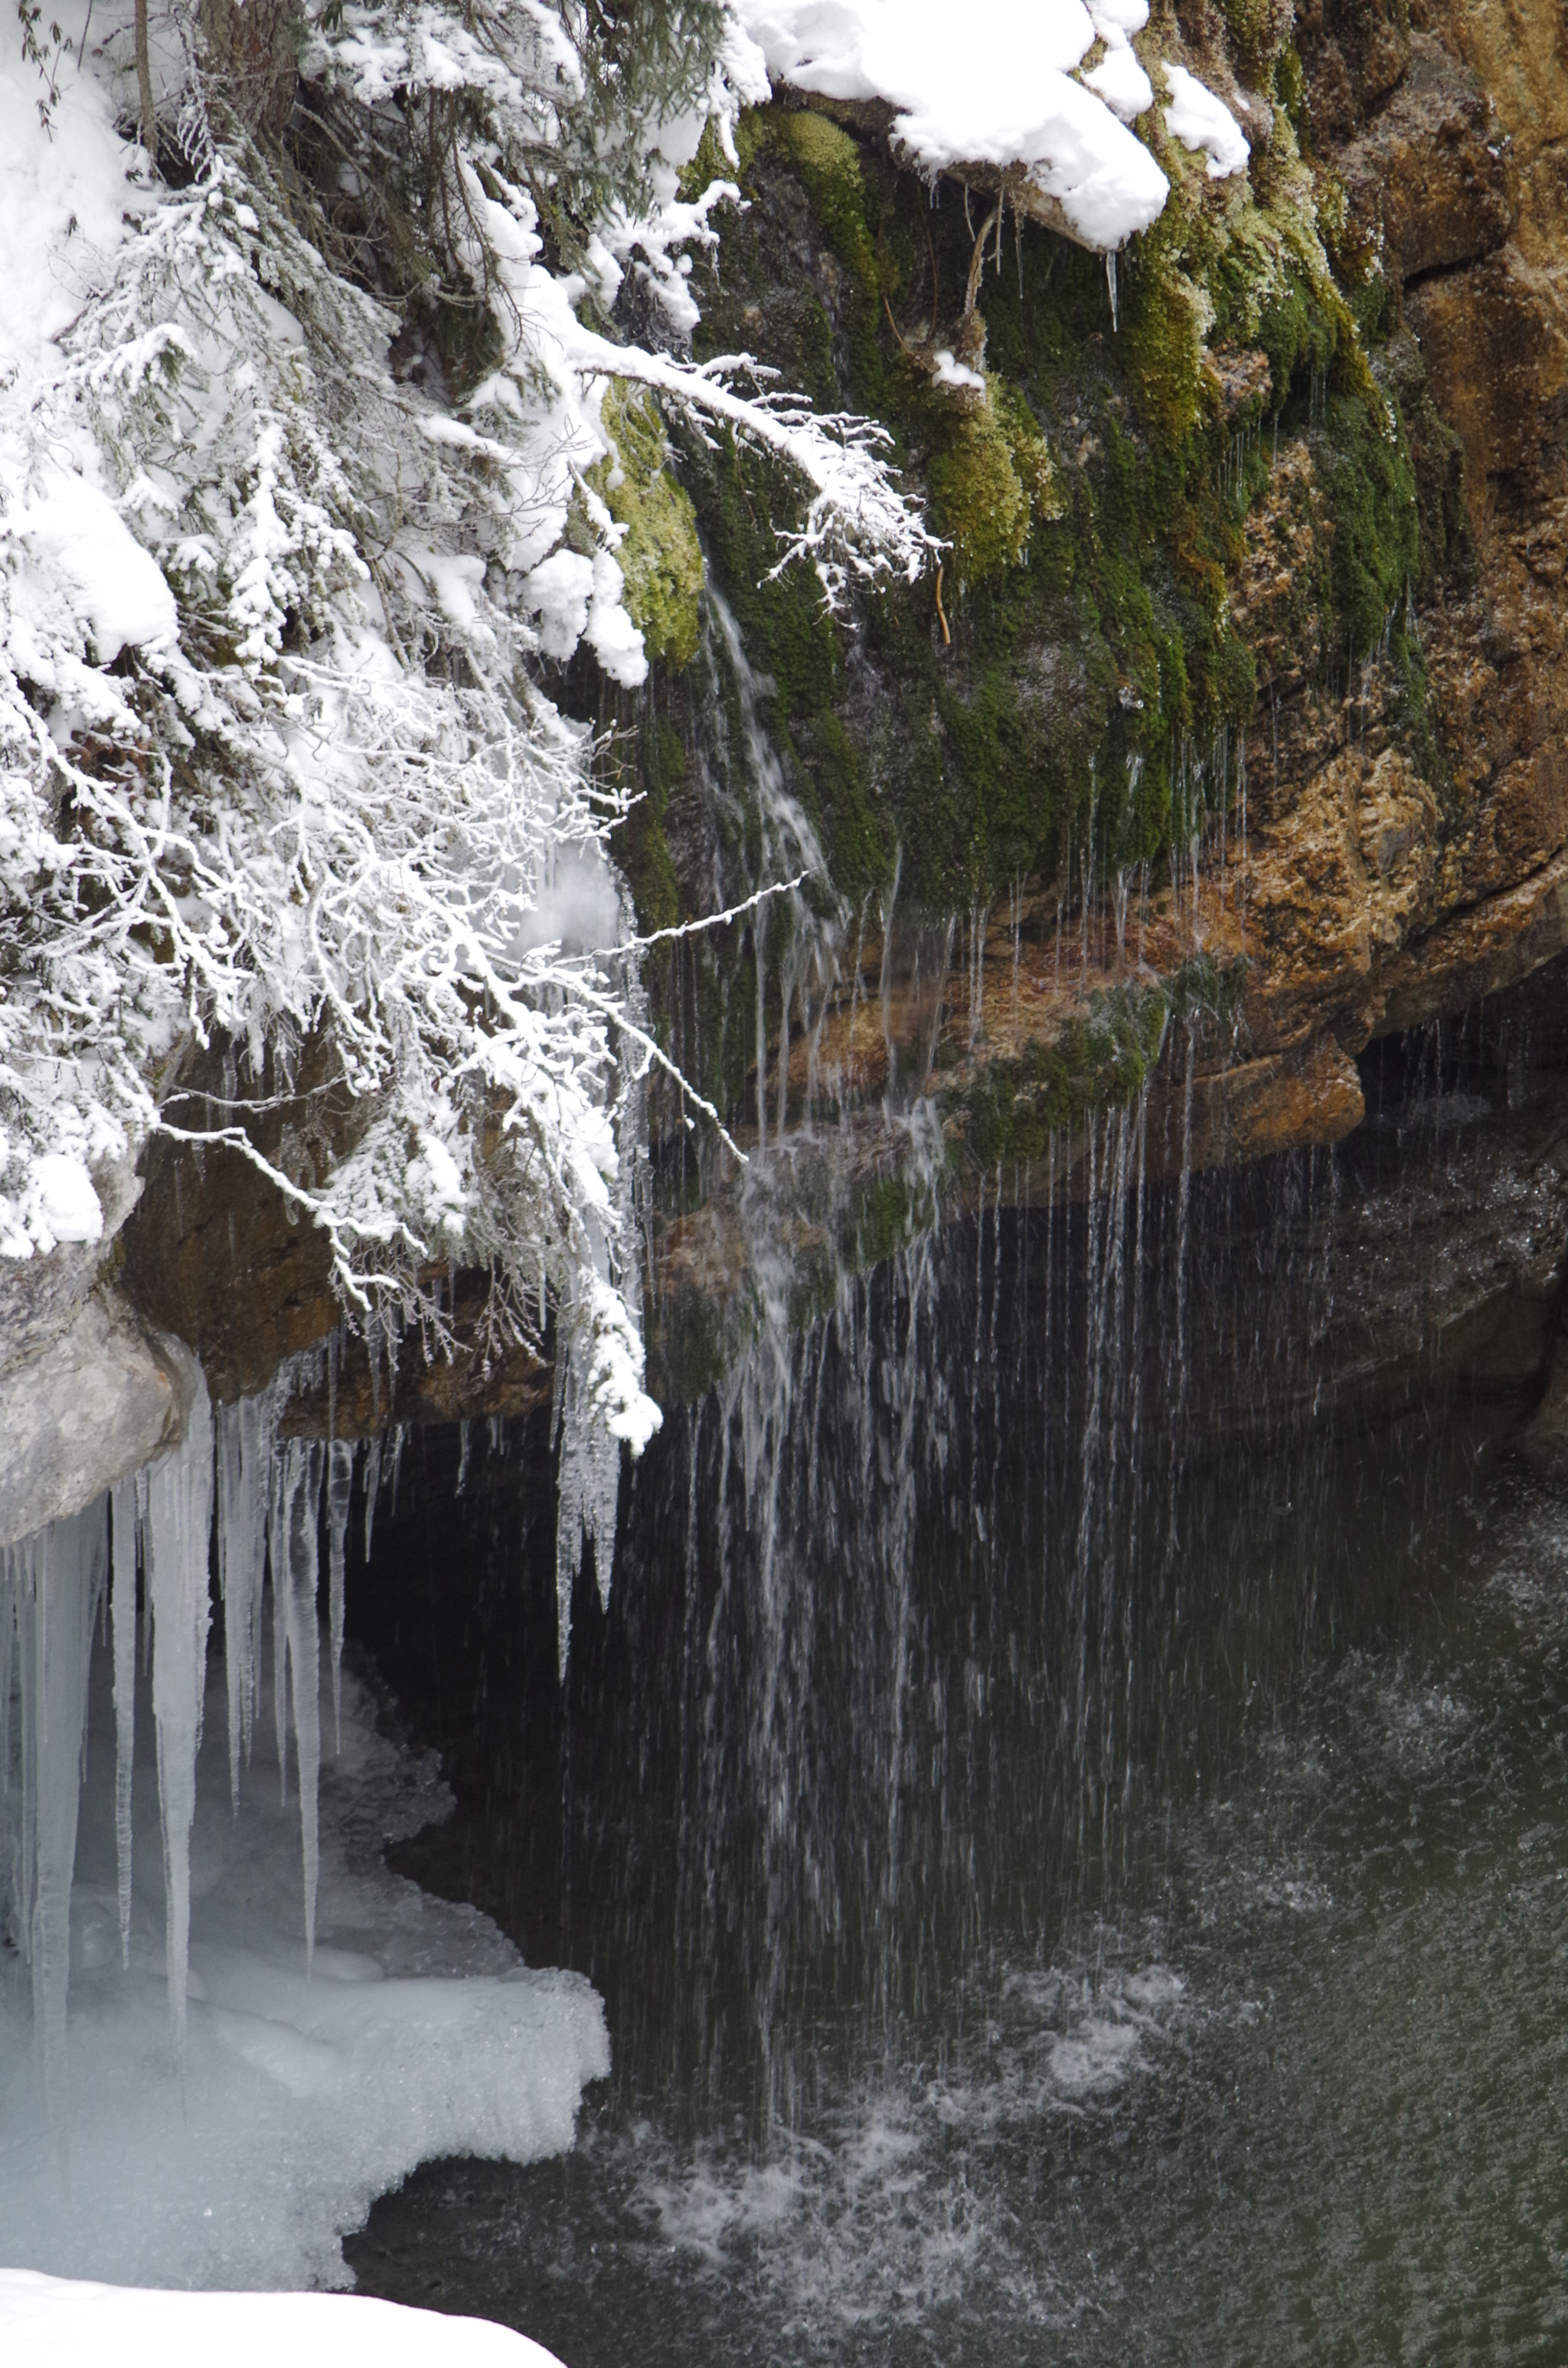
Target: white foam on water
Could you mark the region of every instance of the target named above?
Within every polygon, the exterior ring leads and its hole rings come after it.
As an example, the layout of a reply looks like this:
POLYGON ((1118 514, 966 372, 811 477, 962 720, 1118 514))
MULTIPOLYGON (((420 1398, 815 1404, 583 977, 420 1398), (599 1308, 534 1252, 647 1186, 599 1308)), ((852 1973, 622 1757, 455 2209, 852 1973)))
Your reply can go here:
POLYGON ((971 2034, 937 2078, 926 2062, 891 2070, 881 2083, 817 2099, 805 2131, 778 2130, 762 2154, 722 2139, 681 2150, 643 2124, 625 2138, 626 2158, 596 2173, 629 2180, 631 2208, 652 2237, 651 2262, 673 2256, 699 2278, 761 2290, 777 2333, 816 2345, 857 2329, 926 2328, 948 2313, 978 2325, 982 2293, 1006 2294, 1009 2315, 1045 2328, 1071 2324, 1083 2305, 1041 2254, 1038 2231, 1018 2228, 1012 2165, 1044 2128, 1112 2111, 1133 2081, 1158 2076, 1163 2046, 1192 2012, 1187 1982, 1156 1958, 1131 1964, 1019 1969, 1002 1982, 991 2016, 965 2016, 971 2034))

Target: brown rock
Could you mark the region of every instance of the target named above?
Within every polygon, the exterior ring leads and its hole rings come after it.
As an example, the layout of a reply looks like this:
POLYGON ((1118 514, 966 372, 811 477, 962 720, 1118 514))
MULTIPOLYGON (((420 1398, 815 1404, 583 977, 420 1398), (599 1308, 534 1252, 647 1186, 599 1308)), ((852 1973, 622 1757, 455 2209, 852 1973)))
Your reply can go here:
POLYGON ((1426 935, 1380 964, 1378 985, 1382 1008, 1372 1032, 1380 1037, 1417 1026, 1429 1018, 1456 1015, 1482 998, 1516 985, 1568 947, 1568 855, 1561 855, 1538 876, 1469 910, 1453 915, 1426 935))
POLYGON ((1151 1098, 1148 1127, 1152 1178, 1178 1177, 1186 1165, 1196 1171, 1230 1166, 1287 1151, 1342 1142, 1359 1125, 1365 1114, 1365 1099, 1356 1063, 1333 1038, 1324 1038, 1298 1052, 1243 1062, 1195 1082, 1189 1135, 1183 1083, 1166 1082, 1151 1098))
POLYGON ((1349 199, 1351 234, 1382 254, 1385 276, 1398 281, 1478 260, 1504 245, 1512 230, 1516 208, 1509 182, 1508 142, 1478 77, 1435 38, 1419 34, 1413 41, 1409 66, 1384 108, 1333 160, 1349 199))
MULTIPOLYGON (((324 1235, 239 1150, 222 1144, 201 1148, 159 1136, 149 1146, 142 1164, 147 1190, 124 1232, 120 1285, 145 1322, 187 1342, 201 1362, 214 1400, 226 1402, 260 1388, 284 1360, 324 1340, 336 1326, 342 1311, 332 1288, 330 1250, 324 1235)), ((287 1173, 315 1181, 354 1140, 367 1112, 334 1083, 330 1048, 322 1041, 306 1048, 291 1081, 267 1076, 244 1095, 221 1047, 190 1066, 169 1116, 195 1133, 242 1123, 262 1154, 287 1173)))

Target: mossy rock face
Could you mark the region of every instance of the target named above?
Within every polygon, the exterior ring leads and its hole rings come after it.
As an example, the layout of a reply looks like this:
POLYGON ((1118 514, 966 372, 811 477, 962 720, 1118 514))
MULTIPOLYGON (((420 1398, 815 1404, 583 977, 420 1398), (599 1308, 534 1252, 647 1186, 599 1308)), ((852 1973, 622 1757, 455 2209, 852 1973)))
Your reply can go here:
POLYGON ((649 658, 679 669, 692 662, 700 640, 704 566, 691 497, 666 465, 668 449, 664 423, 653 396, 618 384, 604 400, 602 420, 615 448, 615 462, 602 461, 587 475, 615 520, 627 529, 617 553, 625 581, 625 608, 642 634, 649 658))
POLYGON ((1062 1038, 1048 1045, 1031 1042, 1019 1061, 992 1064, 964 1095, 950 1097, 949 1112, 960 1116, 970 1156, 983 1168, 1035 1163, 1046 1156, 1051 1139, 1076 1129, 1093 1112, 1128 1108, 1137 1098, 1159 1057, 1172 1008, 1165 991, 1134 986, 1095 996, 1085 1014, 1062 1038))
MULTIPOLYGON (((1033 227, 987 261, 975 319, 960 320, 974 235, 959 190, 928 191, 838 124, 798 106, 747 117, 740 143, 749 210, 726 218, 699 352, 752 349, 817 402, 874 415, 892 434, 895 458, 947 541, 945 617, 930 578, 869 602, 849 629, 824 617, 816 585, 803 570, 775 582, 774 516, 796 497, 780 472, 751 454, 681 448, 706 549, 756 665, 776 687, 768 726, 848 896, 885 882, 899 850, 902 893, 937 911, 992 897, 1022 874, 1055 872, 1092 836, 1099 874, 1159 856, 1172 824, 1172 782, 1187 756, 1237 741, 1254 712, 1257 671, 1229 618, 1246 510, 1267 474, 1260 428, 1327 438, 1324 480, 1345 545, 1324 577, 1324 662, 1342 663, 1418 542, 1415 481, 1394 404, 1369 371, 1361 328, 1317 230, 1316 183, 1283 107, 1248 179, 1219 185, 1152 120, 1172 197, 1162 221, 1121 259, 1117 327, 1102 262, 1033 227), (929 359, 939 342, 980 359, 984 393, 935 383, 929 359)), ((1282 15, 1261 2, 1231 33, 1266 76, 1281 72, 1282 15)))
MULTIPOLYGON (((1033 225, 988 249, 972 311, 964 303, 979 219, 950 180, 930 192, 875 142, 798 102, 751 112, 736 129, 745 209, 722 214, 718 255, 697 258, 698 358, 750 350, 820 407, 874 416, 890 432, 892 459, 947 543, 941 577, 891 585, 848 617, 830 618, 808 568, 777 574, 779 521, 800 516, 800 488, 767 457, 672 422, 673 462, 651 447, 645 471, 680 478, 712 580, 733 610, 787 786, 821 839, 834 892, 871 913, 897 873, 900 915, 937 916, 987 904, 1023 880, 1105 880, 1191 838, 1195 781, 1212 807, 1239 790, 1238 753, 1256 715, 1260 665, 1244 634, 1252 515, 1281 463, 1314 491, 1323 527, 1301 584, 1296 689, 1318 694, 1379 647, 1392 662, 1390 724, 1436 785, 1440 768, 1408 598, 1465 565, 1466 530, 1457 450, 1432 409, 1412 341, 1388 338, 1392 306, 1374 258, 1349 252, 1338 185, 1303 149, 1301 70, 1284 0, 1212 0, 1203 21, 1272 105, 1272 131, 1244 176, 1215 183, 1153 111, 1140 125, 1171 182, 1166 211, 1108 271, 1104 261, 1033 225), (973 372, 955 384, 933 365, 946 347, 973 372)), ((704 1088, 736 1110, 755 1053, 756 996, 774 996, 772 940, 759 989, 751 941, 739 930, 687 960, 704 1088)), ((712 854, 682 798, 660 805, 671 767, 648 757, 642 903, 698 910, 712 854)), ((1113 1060, 1081 1045, 1063 1057, 1086 1093, 1114 1099, 1133 1057, 1125 1044, 1113 1060)), ((676 735, 702 736, 699 706, 683 723, 666 665, 651 696, 676 735)), ((1019 1087, 1046 1122, 1039 1081, 1019 1087)))

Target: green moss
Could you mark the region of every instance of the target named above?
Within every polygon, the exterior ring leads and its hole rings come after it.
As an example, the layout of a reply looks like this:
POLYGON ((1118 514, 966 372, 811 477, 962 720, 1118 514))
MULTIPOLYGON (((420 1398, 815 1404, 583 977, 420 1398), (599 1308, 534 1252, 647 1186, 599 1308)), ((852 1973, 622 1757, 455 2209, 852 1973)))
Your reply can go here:
POLYGON ((1233 1042, 1241 1019, 1249 965, 1244 955, 1221 963, 1211 954, 1204 951, 1189 959, 1164 981, 1164 992, 1170 1017, 1189 1029, 1207 1052, 1217 1053, 1233 1042))
POLYGON ((639 927, 645 933, 677 926, 681 917, 681 899, 665 829, 670 790, 684 780, 687 761, 683 742, 665 720, 654 716, 642 735, 639 770, 642 791, 615 835, 616 859, 631 887, 639 927))
POLYGON ((1293 11, 1289 0, 1221 0, 1221 8, 1237 66, 1255 85, 1267 85, 1273 64, 1293 24, 1293 11))
POLYGON ((867 219, 865 180, 859 145, 840 125, 809 109, 770 111, 768 120, 773 141, 780 154, 787 158, 809 197, 816 221, 836 256, 869 293, 881 292, 881 274, 867 219))
POLYGON ((1202 367, 1204 342, 1214 318, 1214 305, 1192 267, 1204 261, 1211 243, 1200 214, 1187 200, 1179 173, 1162 217, 1134 247, 1123 275, 1125 292, 1120 344, 1129 380, 1153 436, 1168 450, 1181 446, 1198 428, 1202 410, 1202 367))
POLYGON ((1326 487, 1334 527, 1331 563, 1333 608, 1339 654, 1350 662, 1369 657, 1384 641, 1414 580, 1420 555, 1414 466, 1396 409, 1372 389, 1372 406, 1357 393, 1332 396, 1318 451, 1319 472, 1326 487))
POLYGON ((649 657, 680 669, 691 662, 700 640, 703 561, 691 497, 665 465, 668 455, 664 424, 652 396, 619 385, 605 398, 602 419, 615 447, 617 466, 602 461, 587 475, 617 521, 628 529, 617 554, 624 576, 626 610, 642 633, 649 657))
POLYGON ((687 1288, 661 1302, 652 1312, 648 1328, 649 1390, 665 1406, 697 1404, 754 1345, 761 1331, 760 1312, 748 1292, 720 1303, 696 1288, 687 1288))
POLYGON ((989 377, 983 400, 952 404, 926 467, 931 521, 951 546, 950 564, 956 584, 972 586, 1021 564, 1033 526, 1053 522, 1064 514, 1065 505, 1050 448, 1019 392, 1003 380, 989 377))
POLYGON ((956 341, 973 233, 950 185, 933 208, 925 187, 813 110, 769 108, 740 127, 749 211, 725 219, 713 288, 705 290, 699 355, 750 347, 820 403, 873 414, 892 431, 894 459, 948 540, 945 640, 932 582, 891 586, 845 629, 826 617, 811 574, 799 569, 772 583, 778 519, 798 513, 799 489, 756 454, 682 443, 681 461, 710 564, 735 611, 752 664, 776 686, 766 717, 791 787, 818 825, 836 886, 857 899, 901 861, 900 902, 938 911, 994 896, 1018 876, 1051 875, 1092 837, 1099 872, 1157 859, 1168 842, 1195 752, 1237 744, 1256 703, 1256 663, 1230 618, 1248 508, 1268 479, 1267 420, 1312 439, 1335 530, 1319 583, 1325 665, 1342 667, 1402 573, 1415 512, 1398 420, 1367 364, 1374 313, 1346 300, 1318 232, 1314 179, 1283 109, 1247 180, 1218 186, 1155 125, 1151 133, 1173 185, 1165 216, 1121 260, 1121 328, 1113 334, 1103 261, 1031 228, 982 282, 984 401, 935 388, 918 356, 933 343, 956 341), (1238 406, 1223 362, 1262 349, 1269 366, 1238 406))
POLYGON ((927 471, 932 522, 951 546, 951 565, 959 584, 975 583, 1018 564, 1028 538, 1030 514, 1029 495, 1015 466, 1012 447, 993 406, 987 401, 960 421, 942 448, 933 455, 927 471))
POLYGON ((801 756, 811 786, 812 813, 829 865, 833 887, 856 904, 887 876, 893 857, 885 809, 873 792, 864 752, 831 706, 824 704, 812 717, 800 737, 801 756))
POLYGON ((1169 1010, 1166 995, 1161 990, 1129 986, 1095 996, 1085 1015, 1049 1046, 1031 1040, 1019 1062, 991 1064, 965 1094, 951 1099, 949 1108, 961 1116, 966 1144, 971 1158, 983 1168, 1032 1163, 1045 1157, 1052 1137, 1074 1129, 1092 1113, 1126 1107, 1136 1099, 1161 1053, 1169 1010))
POLYGON ((835 1229, 840 1257, 852 1270, 865 1271, 881 1263, 930 1229, 938 1213, 936 1188, 928 1178, 902 1173, 880 1177, 853 1193, 848 1207, 840 1212, 835 1229))

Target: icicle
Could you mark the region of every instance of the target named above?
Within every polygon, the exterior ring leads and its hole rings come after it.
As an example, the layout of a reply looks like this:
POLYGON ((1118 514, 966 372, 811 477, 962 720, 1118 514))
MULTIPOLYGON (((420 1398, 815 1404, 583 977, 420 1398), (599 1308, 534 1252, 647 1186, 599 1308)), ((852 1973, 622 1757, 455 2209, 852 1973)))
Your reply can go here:
POLYGON ((369 1441, 366 1458, 364 1514, 364 1554, 368 1565, 371 1554, 373 1522, 380 1486, 382 1448, 381 1437, 378 1434, 369 1441))
POLYGON ((281 1454, 281 1553, 274 1555, 274 1588, 282 1602, 290 1671, 300 1796, 307 1968, 312 1962, 318 1876, 318 1807, 321 1742, 320 1721, 320 1646, 317 1602, 319 1574, 318 1534, 325 1452, 321 1442, 290 1440, 281 1454))
POLYGON ((217 1420, 219 1575, 224 1616, 224 1644, 231 1795, 234 1812, 238 1810, 240 1764, 250 1760, 259 1687, 268 1497, 275 1423, 274 1401, 267 1394, 220 1408, 217 1420))
POLYGON ((37 1841, 36 1696, 30 1679, 31 1633, 28 1623, 37 1540, 28 1540, 9 1550, 20 1667, 22 1805, 19 1878, 16 1887, 19 1937, 23 1956, 32 1963, 32 1922, 37 1841))
POLYGON ((165 1882, 165 1936, 168 1990, 176 2057, 183 2071, 186 2033, 189 1931, 189 1842, 194 1814, 196 1763, 201 1735, 210 1609, 209 1571, 213 1492, 213 1436, 210 1406, 199 1371, 183 1443, 150 1469, 143 1543, 149 1605, 153 1625, 153 1697, 165 1882))
POLYGON ((274 1453, 270 1473, 268 1545, 272 1584, 273 1718, 280 1788, 280 1804, 287 1801, 289 1638, 286 1610, 289 1511, 287 1479, 289 1446, 274 1453))
POLYGON ((1113 335, 1119 334, 1119 296, 1117 257, 1113 250, 1106 255, 1106 268, 1113 329, 1113 335))
POLYGON ((119 1914, 122 1966, 128 1967, 132 1883, 132 1830, 131 1827, 137 1633, 137 1517, 135 1479, 126 1479, 116 1485, 111 1497, 112 1544, 112 1589, 111 1605, 116 1735, 116 1830, 119 1914))
POLYGON ((29 1778, 31 1839, 25 1904, 32 1978, 35 2023, 46 2108, 58 2138, 63 2139, 70 1905, 76 1840, 88 1671, 94 1618, 107 1567, 106 1499, 100 1497, 87 1511, 55 1524, 12 1550, 13 1584, 21 1622, 25 1768, 29 1778))
MULTIPOLYGON (((345 1620, 346 1540, 351 1504, 355 1452, 353 1443, 334 1438, 330 1445, 327 1495, 329 1558, 331 1659, 335 1753, 341 1753, 342 1664, 345 1620)), ((466 1447, 467 1425, 463 1426, 466 1447)))
POLYGON ((562 1323, 558 1337, 552 1432, 558 1442, 557 1587, 559 1678, 564 1683, 570 1648, 574 1588, 588 1546, 594 1546, 600 1602, 608 1605, 616 1529, 620 1471, 620 1442, 610 1435, 592 1397, 588 1377, 594 1344, 588 1328, 562 1323))
POLYGON ((12 1736, 11 1711, 14 1677, 14 1643, 16 1633, 17 1612, 11 1571, 11 1549, 0 1549, 0 1800, 9 1795, 12 1779, 12 1736))

